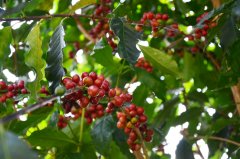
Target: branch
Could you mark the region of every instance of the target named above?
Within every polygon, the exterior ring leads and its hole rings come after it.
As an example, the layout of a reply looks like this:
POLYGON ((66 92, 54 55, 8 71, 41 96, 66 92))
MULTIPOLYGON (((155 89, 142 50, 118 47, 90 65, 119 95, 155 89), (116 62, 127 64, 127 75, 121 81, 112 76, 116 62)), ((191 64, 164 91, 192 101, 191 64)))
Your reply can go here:
POLYGON ((220 141, 229 143, 236 146, 240 147, 240 143, 239 143, 235 141, 224 138, 219 137, 215 136, 207 136, 209 137, 205 136, 199 136, 195 137, 191 137, 194 139, 198 139, 196 140, 207 138, 207 139, 220 141))
POLYGON ((196 144, 198 151, 198 153, 202 159, 204 159, 204 157, 202 153, 198 144, 197 145, 197 141, 195 144, 196 144))
POLYGON ((93 39, 85 29, 78 18, 76 17, 74 17, 75 20, 77 24, 77 28, 83 33, 85 37, 93 43, 97 42, 96 41, 94 38, 93 39))
POLYGON ((45 106, 46 105, 51 102, 57 99, 59 97, 54 95, 49 98, 37 103, 22 109, 21 110, 7 116, 0 119, 0 124, 2 124, 18 118, 21 115, 29 113, 35 110, 45 106))
POLYGON ((0 18, 0 21, 13 21, 17 20, 20 21, 24 21, 39 20, 44 19, 59 18, 67 18, 65 17, 71 18, 75 18, 80 17, 92 19, 108 20, 108 18, 100 16, 91 15, 75 14, 54 14, 52 15, 33 16, 27 16, 23 17, 9 18, 0 18))
POLYGON ((134 126, 134 130, 137 134, 141 141, 142 149, 143 147, 143 152, 145 156, 145 159, 149 159, 148 152, 145 144, 143 138, 139 129, 135 127, 134 126))
POLYGON ((217 71, 220 71, 221 69, 221 67, 218 61, 213 57, 211 53, 206 53, 207 58, 210 60, 215 67, 217 71))
POLYGON ((237 85, 233 85, 235 86, 231 86, 231 89, 233 96, 236 106, 239 116, 240 114, 240 93, 239 86, 237 85))

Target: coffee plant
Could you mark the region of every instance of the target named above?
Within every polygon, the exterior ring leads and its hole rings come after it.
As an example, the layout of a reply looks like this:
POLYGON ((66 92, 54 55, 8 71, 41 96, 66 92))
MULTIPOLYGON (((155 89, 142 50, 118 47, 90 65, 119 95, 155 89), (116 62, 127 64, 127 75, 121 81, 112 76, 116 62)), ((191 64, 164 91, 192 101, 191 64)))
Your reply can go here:
POLYGON ((206 1, 186 0, 154 0, 150 1, 138 0, 47 0, 7 0, 0 2, 0 139, 0 159, 7 159, 106 159, 208 159, 239 159, 240 135, 239 122, 240 108, 240 58, 239 54, 240 46, 240 0, 210 0, 206 1), (168 138, 171 131, 179 129, 171 137, 179 144, 172 146, 168 138), (180 135, 181 139, 175 138, 180 135))

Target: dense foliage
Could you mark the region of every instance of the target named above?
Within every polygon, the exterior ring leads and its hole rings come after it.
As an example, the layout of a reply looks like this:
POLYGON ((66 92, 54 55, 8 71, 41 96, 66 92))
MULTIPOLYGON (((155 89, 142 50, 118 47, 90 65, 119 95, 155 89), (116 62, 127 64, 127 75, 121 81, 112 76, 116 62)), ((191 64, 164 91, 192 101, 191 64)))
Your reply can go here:
POLYGON ((168 144, 165 138, 171 127, 181 125, 183 138, 176 147, 176 159, 183 159, 204 158, 201 146, 198 141, 202 139, 206 142, 209 150, 208 158, 218 159, 225 155, 232 159, 240 158, 239 148, 240 144, 239 134, 240 96, 239 76, 240 70, 240 57, 237 53, 240 49, 240 33, 239 29, 240 9, 240 0, 213 0, 209 1, 189 0, 127 0, 123 1, 105 0, 9 0, 0 2, 0 42, 0 158, 7 159, 33 159, 37 158, 56 159, 95 158, 124 159, 160 158, 167 159, 172 157, 164 151, 164 147, 168 144))

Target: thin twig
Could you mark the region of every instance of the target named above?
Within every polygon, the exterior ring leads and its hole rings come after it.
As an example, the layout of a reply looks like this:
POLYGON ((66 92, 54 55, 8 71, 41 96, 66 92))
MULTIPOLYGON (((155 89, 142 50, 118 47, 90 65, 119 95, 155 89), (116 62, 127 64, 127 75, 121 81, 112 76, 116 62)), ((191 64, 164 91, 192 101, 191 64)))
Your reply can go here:
POLYGON ((240 115, 240 93, 239 86, 237 85, 235 85, 231 87, 231 89, 233 96, 236 106, 238 114, 240 115))
POLYGON ((14 18, 0 18, 0 21, 13 21, 17 20, 20 21, 24 21, 39 20, 44 19, 59 18, 65 18, 69 17, 74 18, 80 17, 92 19, 96 19, 107 20, 108 18, 100 16, 91 15, 77 14, 52 14, 54 15, 49 15, 33 16, 18 17, 14 18))
POLYGON ((5 123, 18 118, 21 115, 29 113, 35 110, 45 106, 49 103, 57 99, 59 97, 54 95, 49 98, 37 103, 22 109, 19 111, 7 116, 0 119, 0 124, 3 123, 5 123))
POLYGON ((143 152, 145 156, 145 159, 149 159, 148 152, 148 151, 144 142, 143 138, 139 129, 135 127, 134 126, 134 130, 137 134, 141 141, 142 149, 143 147, 143 152))
POLYGON ((192 137, 192 139, 205 139, 206 138, 207 139, 220 141, 229 143, 230 144, 240 147, 240 143, 235 141, 224 138, 219 137, 215 136, 198 136, 196 137, 192 137))
POLYGON ((95 39, 90 36, 90 35, 85 29, 80 21, 77 17, 74 17, 75 21, 77 24, 77 28, 83 33, 85 37, 93 43, 97 42, 96 41, 95 39))
POLYGON ((206 53, 207 58, 212 62, 218 72, 219 71, 221 70, 221 67, 218 61, 213 57, 211 53, 206 53))
POLYGON ((202 153, 198 144, 197 145, 197 141, 195 144, 196 144, 198 151, 198 153, 202 159, 204 159, 204 157, 202 153))

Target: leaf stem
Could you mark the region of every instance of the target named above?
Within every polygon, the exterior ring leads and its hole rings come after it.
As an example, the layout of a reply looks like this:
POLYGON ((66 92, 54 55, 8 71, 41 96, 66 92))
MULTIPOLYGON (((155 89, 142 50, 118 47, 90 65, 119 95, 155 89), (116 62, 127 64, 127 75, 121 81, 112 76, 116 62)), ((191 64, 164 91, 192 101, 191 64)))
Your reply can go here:
POLYGON ((83 108, 82 111, 81 117, 80 130, 79 141, 79 145, 77 151, 80 152, 80 148, 82 141, 83 134, 83 130, 84 126, 83 128, 84 124, 84 120, 85 112, 85 108, 83 108))

